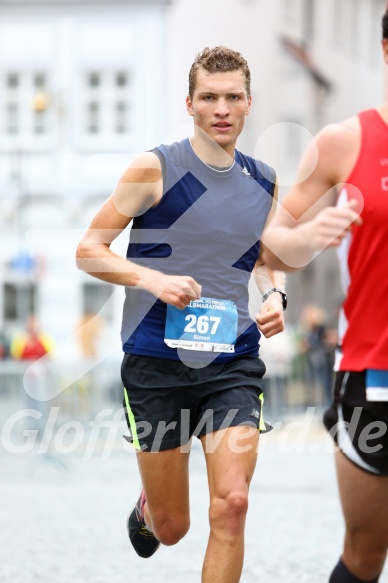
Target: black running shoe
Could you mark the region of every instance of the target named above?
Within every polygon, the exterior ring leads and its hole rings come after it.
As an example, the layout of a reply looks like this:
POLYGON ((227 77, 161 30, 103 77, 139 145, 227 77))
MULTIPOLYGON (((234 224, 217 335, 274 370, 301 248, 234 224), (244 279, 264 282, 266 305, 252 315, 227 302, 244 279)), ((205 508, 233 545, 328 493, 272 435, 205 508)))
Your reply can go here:
POLYGON ((146 528, 143 510, 146 499, 143 488, 140 495, 140 496, 135 506, 129 515, 127 521, 127 528, 129 537, 133 547, 138 555, 143 558, 148 558, 154 554, 160 546, 160 542, 156 538, 153 533, 146 528))

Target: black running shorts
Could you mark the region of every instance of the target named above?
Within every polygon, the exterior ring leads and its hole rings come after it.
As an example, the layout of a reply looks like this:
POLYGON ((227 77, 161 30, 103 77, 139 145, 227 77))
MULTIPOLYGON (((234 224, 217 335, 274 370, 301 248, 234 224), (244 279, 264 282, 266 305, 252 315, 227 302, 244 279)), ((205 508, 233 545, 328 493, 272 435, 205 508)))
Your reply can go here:
POLYGON ((246 357, 237 359, 227 363, 212 363, 202 368, 192 368, 179 361, 125 354, 122 364, 121 373, 124 389, 124 407, 132 442, 135 448, 145 451, 158 451, 171 449, 185 445, 193 435, 197 437, 231 426, 247 425, 256 427, 264 431, 265 427, 261 414, 263 401, 261 380, 265 372, 265 364, 258 357, 246 357))
POLYGON ((388 402, 371 402, 366 400, 365 372, 340 372, 336 373, 333 404, 326 410, 323 418, 324 424, 345 456, 362 469, 375 475, 388 476, 388 402))

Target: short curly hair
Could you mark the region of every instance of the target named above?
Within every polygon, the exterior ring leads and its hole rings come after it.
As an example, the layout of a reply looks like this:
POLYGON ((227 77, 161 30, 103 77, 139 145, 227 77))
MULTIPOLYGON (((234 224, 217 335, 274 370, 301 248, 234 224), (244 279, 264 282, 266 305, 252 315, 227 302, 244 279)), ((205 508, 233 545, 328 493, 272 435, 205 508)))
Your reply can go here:
POLYGON ((208 73, 225 72, 237 70, 241 70, 245 78, 245 82, 248 98, 251 94, 250 84, 251 78, 250 71, 247 62, 241 54, 224 46, 218 46, 213 48, 206 47, 201 52, 197 54, 196 58, 191 67, 189 74, 189 96, 192 97, 196 86, 197 71, 201 68, 205 69, 208 73))
POLYGON ((388 6, 387 9, 385 13, 382 18, 382 38, 384 39, 388 39, 388 6))

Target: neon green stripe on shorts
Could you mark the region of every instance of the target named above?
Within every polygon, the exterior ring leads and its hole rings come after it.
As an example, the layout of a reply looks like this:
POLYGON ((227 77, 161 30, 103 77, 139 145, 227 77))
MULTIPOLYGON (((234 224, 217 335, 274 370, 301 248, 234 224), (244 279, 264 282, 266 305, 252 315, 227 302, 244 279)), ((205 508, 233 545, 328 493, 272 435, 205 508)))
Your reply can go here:
POLYGON ((264 396, 262 392, 259 396, 259 398, 261 402, 261 413, 260 417, 259 430, 262 432, 266 432, 266 426, 264 420, 263 412, 264 400, 264 396))
POLYGON ((124 396, 127 414, 130 426, 130 429, 132 437, 132 441, 133 445, 135 448, 140 450, 141 448, 137 433, 136 423, 134 415, 130 406, 128 396, 126 390, 124 386, 124 396))

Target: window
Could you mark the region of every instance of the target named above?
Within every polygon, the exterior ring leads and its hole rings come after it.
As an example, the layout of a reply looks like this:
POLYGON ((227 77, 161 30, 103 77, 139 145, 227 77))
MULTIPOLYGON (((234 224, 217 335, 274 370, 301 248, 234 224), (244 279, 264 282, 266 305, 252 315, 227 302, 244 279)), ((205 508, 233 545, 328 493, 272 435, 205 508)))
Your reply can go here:
POLYGON ((19 131, 19 107, 17 102, 7 102, 6 111, 6 130, 8 134, 17 134, 19 131))
POLYGON ((119 87, 124 87, 127 85, 128 81, 127 74, 122 72, 118 72, 116 76, 116 85, 119 87))
POLYGON ((37 73, 34 75, 34 79, 33 81, 34 85, 37 89, 41 89, 45 87, 46 83, 46 78, 44 74, 42 73, 37 73))
POLYGON ((20 84, 20 77, 18 73, 14 72, 9 72, 5 77, 6 94, 4 108, 5 130, 7 134, 14 135, 19 133, 20 125, 20 92, 18 91, 20 84))
MULTIPOLYGON (((1 118, 3 126, 2 131, 10 137, 18 135, 27 140, 32 137, 37 138, 49 134, 50 128, 50 121, 52 122, 52 111, 50 99, 50 94, 48 86, 48 77, 46 73, 38 70, 21 72, 13 71, 6 72, 3 78, 3 88, 0 92, 2 99, 0 106, 2 113, 1 118)), ((41 143, 38 138, 34 143, 38 145, 41 143)))
POLYGON ((89 74, 89 83, 90 87, 99 87, 100 85, 100 75, 97 73, 93 73, 95 72, 89 74))
POLYGON ((8 88, 14 89, 19 87, 19 75, 16 73, 9 73, 7 77, 7 84, 8 88))
POLYGON ((125 102, 120 102, 116 103, 116 132, 119 133, 125 133, 127 130, 127 107, 125 102))
POLYGON ((107 138, 111 137, 124 136, 129 132, 130 128, 129 120, 130 76, 128 71, 117 70, 115 71, 90 71, 86 72, 84 78, 85 106, 85 121, 86 134, 93 135, 98 134, 107 138))
POLYGON ((90 102, 89 104, 88 125, 88 129, 89 133, 97 133, 100 131, 99 116, 99 103, 95 102, 90 102))
POLYGON ((32 284, 23 285, 19 284, 6 283, 4 286, 4 321, 10 321, 21 322, 30 314, 35 313, 36 305, 36 297, 37 293, 36 286, 32 284))
POLYGON ((33 130, 35 134, 44 134, 46 131, 46 120, 47 116, 45 110, 36 110, 34 111, 33 122, 33 130))

